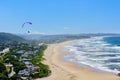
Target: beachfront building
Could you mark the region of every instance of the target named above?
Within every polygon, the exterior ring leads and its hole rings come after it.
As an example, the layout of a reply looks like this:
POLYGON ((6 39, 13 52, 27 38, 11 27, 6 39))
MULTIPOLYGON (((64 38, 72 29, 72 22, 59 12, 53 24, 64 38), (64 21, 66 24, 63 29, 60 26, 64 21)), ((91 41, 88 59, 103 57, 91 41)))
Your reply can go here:
POLYGON ((24 62, 26 66, 26 67, 30 68, 28 67, 34 67, 34 66, 31 62, 27 61, 24 62))
POLYGON ((9 51, 9 48, 7 48, 3 49, 1 52, 0 50, 0 55, 3 55, 9 51))
POLYGON ((31 73, 35 72, 34 71, 34 68, 25 68, 27 69, 20 70, 18 73, 18 75, 25 77, 29 77, 31 73))
POLYGON ((28 51, 24 53, 23 56, 28 57, 29 56, 33 56, 34 52, 33 54, 33 51, 28 51))
POLYGON ((20 56, 20 61, 27 62, 25 61, 30 61, 32 59, 22 58, 20 56))
POLYGON ((20 50, 16 52, 18 54, 22 54, 26 51, 24 50, 20 50))

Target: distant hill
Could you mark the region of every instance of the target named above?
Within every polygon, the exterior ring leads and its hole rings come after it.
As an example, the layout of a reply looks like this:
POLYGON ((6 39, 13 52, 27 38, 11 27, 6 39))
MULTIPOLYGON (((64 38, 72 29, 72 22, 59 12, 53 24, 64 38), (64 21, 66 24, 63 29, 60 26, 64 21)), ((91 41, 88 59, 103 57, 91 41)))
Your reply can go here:
POLYGON ((21 37, 18 36, 13 34, 9 33, 0 32, 0 42, 16 42, 14 41, 18 42, 22 42, 27 41, 21 37))
POLYGON ((90 38, 90 36, 86 35, 81 34, 83 35, 75 34, 76 35, 70 34, 56 35, 48 35, 34 34, 31 34, 27 35, 18 35, 26 39, 27 40, 31 40, 33 42, 38 44, 39 43, 56 43, 65 41, 77 39, 86 38, 90 38))
POLYGON ((19 33, 19 37, 20 36, 26 39, 26 40, 30 40, 35 43, 53 43, 66 41, 71 40, 85 38, 95 37, 98 36, 96 37, 101 36, 110 36, 115 35, 113 36, 117 35, 115 36, 120 36, 120 34, 116 34, 112 33, 114 34, 110 33, 112 34, 108 33, 98 33, 94 34, 90 33, 92 34, 88 33, 90 34, 70 34, 56 35, 48 35, 34 34, 24 35, 26 34, 20 35, 19 33))

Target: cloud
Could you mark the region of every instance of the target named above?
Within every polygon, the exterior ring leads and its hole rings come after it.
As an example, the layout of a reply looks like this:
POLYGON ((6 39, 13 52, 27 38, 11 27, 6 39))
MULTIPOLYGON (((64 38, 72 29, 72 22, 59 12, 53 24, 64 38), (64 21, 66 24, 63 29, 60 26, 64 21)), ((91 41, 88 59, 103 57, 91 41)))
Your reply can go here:
POLYGON ((33 31, 32 30, 31 34, 38 34, 45 35, 46 33, 45 32, 33 31))
POLYGON ((67 30, 71 28, 68 27, 64 27, 63 29, 67 30))

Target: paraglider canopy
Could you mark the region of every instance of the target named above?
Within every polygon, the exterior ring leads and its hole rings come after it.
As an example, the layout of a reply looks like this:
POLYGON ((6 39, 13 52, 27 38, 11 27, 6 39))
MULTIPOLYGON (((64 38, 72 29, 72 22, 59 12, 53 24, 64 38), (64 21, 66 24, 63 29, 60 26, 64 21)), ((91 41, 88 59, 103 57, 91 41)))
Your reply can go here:
POLYGON ((26 22, 22 24, 22 28, 23 27, 27 24, 33 25, 32 24, 31 22, 26 22))
MULTIPOLYGON (((22 28, 26 26, 25 25, 29 24, 32 25, 32 22, 25 22, 22 24, 22 28)), ((29 29, 27 32, 28 33, 30 33, 29 29)))

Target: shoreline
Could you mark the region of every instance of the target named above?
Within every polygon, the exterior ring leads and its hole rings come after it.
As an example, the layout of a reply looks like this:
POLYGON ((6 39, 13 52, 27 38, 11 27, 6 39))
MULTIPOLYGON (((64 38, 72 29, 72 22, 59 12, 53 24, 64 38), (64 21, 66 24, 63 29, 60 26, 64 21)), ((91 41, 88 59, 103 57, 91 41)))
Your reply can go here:
POLYGON ((94 71, 89 68, 79 68, 77 64, 72 62, 67 62, 63 60, 62 61, 62 56, 66 54, 68 54, 68 52, 64 51, 63 52, 63 47, 71 43, 72 42, 74 41, 65 41, 65 42, 53 44, 49 44, 47 49, 44 54, 45 59, 46 59, 43 63, 47 64, 50 68, 50 69, 52 72, 50 76, 43 78, 35 79, 38 80, 119 80, 120 78, 118 76, 111 73, 102 72, 98 72, 94 71))

